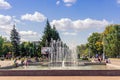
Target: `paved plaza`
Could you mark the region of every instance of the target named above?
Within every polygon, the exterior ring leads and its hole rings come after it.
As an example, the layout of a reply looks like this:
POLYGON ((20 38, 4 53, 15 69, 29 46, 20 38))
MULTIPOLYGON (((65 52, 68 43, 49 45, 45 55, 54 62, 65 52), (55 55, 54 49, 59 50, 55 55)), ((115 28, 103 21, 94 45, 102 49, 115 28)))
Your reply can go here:
POLYGON ((1 75, 0 80, 120 80, 120 77, 116 77, 106 76, 74 76, 76 77, 72 76, 63 76, 65 77, 59 76, 61 77, 57 76, 58 77, 52 76, 48 76, 47 77, 45 76, 39 77, 29 76, 30 77, 26 76, 22 77, 24 76, 14 76, 10 77, 12 76, 8 76, 6 77, 2 76, 1 75))

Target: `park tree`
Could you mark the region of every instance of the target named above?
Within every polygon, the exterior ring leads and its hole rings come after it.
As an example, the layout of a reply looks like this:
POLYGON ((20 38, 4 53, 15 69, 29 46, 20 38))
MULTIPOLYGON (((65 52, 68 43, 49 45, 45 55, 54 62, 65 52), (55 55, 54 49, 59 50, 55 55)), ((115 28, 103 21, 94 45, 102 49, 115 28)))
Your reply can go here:
POLYGON ((59 40, 58 39, 60 40, 60 38, 59 34, 54 25, 53 28, 51 26, 48 20, 47 19, 45 30, 44 28, 44 33, 41 40, 40 45, 43 46, 50 46, 51 39, 55 40, 59 40))
POLYGON ((12 52, 12 47, 13 47, 11 43, 12 42, 6 41, 5 41, 3 45, 3 54, 6 55, 9 53, 7 52, 12 52))
POLYGON ((53 40, 58 40, 59 39, 60 41, 60 37, 58 31, 56 29, 55 25, 53 25, 52 32, 52 36, 53 40))
POLYGON ((47 19, 45 28, 43 34, 42 39, 41 37, 40 46, 39 44, 37 51, 39 52, 37 52, 40 57, 41 55, 41 48, 44 47, 50 47, 50 45, 51 39, 56 40, 61 40, 58 32, 55 27, 54 25, 52 28, 48 20, 49 19, 47 19))
POLYGON ((41 46, 46 46, 46 40, 48 43, 48 45, 49 47, 50 43, 52 35, 52 29, 50 24, 48 20, 47 19, 45 30, 44 28, 44 33, 41 40, 41 46))
POLYGON ((27 54, 25 44, 27 42, 22 42, 20 45, 20 53, 22 57, 27 56, 27 54))
POLYGON ((9 52, 12 52, 12 46, 10 42, 4 37, 0 36, 0 57, 2 55, 7 56, 5 55, 9 52))
POLYGON ((110 57, 116 57, 120 56, 120 25, 110 25, 106 27, 103 33, 103 40, 104 46, 103 44, 104 50, 105 55, 106 55, 110 57))
POLYGON ((20 53, 22 57, 27 56, 32 57, 39 56, 38 46, 33 42, 22 42, 20 45, 20 53))
POLYGON ((88 48, 91 50, 92 54, 96 55, 97 54, 102 55, 103 51, 102 38, 102 34, 100 33, 95 32, 97 33, 92 33, 92 35, 88 37, 88 48))
POLYGON ((14 24, 13 26, 13 30, 12 28, 11 33, 10 40, 11 38, 11 43, 13 47, 14 56, 16 57, 20 55, 20 50, 19 52, 20 48, 19 50, 20 41, 20 37, 19 34, 16 29, 14 24))
POLYGON ((20 45, 20 53, 22 57, 27 56, 31 57, 34 56, 34 50, 35 52, 33 43, 29 42, 22 42, 20 45))
POLYGON ((83 56, 88 56, 89 54, 88 53, 88 49, 87 44, 82 44, 78 46, 77 45, 77 50, 78 58, 82 57, 83 56))
POLYGON ((37 47, 37 52, 36 50, 37 56, 42 57, 41 50, 41 46, 42 48, 41 41, 37 47))
POLYGON ((4 54, 3 53, 3 47, 4 39, 1 35, 0 38, 0 55, 4 54))

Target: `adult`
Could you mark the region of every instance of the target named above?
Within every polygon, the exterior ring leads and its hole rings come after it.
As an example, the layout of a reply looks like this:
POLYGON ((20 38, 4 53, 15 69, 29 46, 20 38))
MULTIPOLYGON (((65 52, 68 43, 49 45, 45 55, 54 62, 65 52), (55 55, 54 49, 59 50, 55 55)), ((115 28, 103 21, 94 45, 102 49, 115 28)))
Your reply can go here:
POLYGON ((99 55, 98 60, 101 64, 101 57, 99 55))
POLYGON ((15 66, 18 67, 18 63, 16 58, 14 61, 15 66))
POLYGON ((22 59, 21 62, 22 65, 24 65, 24 61, 26 60, 22 59))
POLYGON ((28 57, 25 61, 25 66, 28 66, 28 57))

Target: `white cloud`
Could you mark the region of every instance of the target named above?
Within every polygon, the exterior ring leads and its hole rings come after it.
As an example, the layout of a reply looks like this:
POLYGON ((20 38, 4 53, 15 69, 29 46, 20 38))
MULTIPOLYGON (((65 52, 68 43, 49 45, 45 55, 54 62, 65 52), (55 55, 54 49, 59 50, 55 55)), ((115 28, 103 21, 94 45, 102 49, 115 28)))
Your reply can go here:
POLYGON ((63 0, 64 3, 74 3, 78 0, 63 0))
POLYGON ((58 1, 57 0, 56 5, 59 5, 60 3, 60 1, 58 1))
POLYGON ((26 14, 21 16, 21 19, 24 20, 34 21, 39 22, 43 22, 46 18, 44 15, 38 12, 33 13, 35 14, 26 14))
POLYGON ((63 1, 65 4, 65 6, 69 7, 73 5, 77 0, 63 0, 63 1))
POLYGON ((65 35, 69 35, 74 36, 78 34, 75 32, 64 32, 61 34, 65 35))
POLYGON ((110 24, 110 22, 104 19, 102 20, 97 20, 88 18, 83 20, 78 19, 80 20, 72 20, 68 18, 63 18, 59 20, 53 20, 51 23, 51 25, 55 25, 58 30, 66 31, 67 30, 73 30, 78 31, 82 29, 96 28, 101 28, 105 27, 105 26, 110 24))
MULTIPOLYGON (((13 17, 11 16, 5 15, 7 16, 3 15, 0 14, 0 35, 7 38, 9 41, 10 39, 10 32, 13 27, 13 22, 16 23, 21 23, 20 20, 16 19, 13 15, 13 17)), ((21 37, 21 41, 33 41, 40 40, 41 35, 36 32, 28 30, 29 31, 18 31, 21 37)))
POLYGON ((7 38, 9 40, 10 40, 9 36, 10 38, 10 31, 12 30, 13 26, 13 22, 17 23, 16 20, 18 20, 14 18, 14 17, 6 15, 1 15, 0 13, 0 35, 7 38))
POLYGON ((25 36, 38 36, 37 32, 29 31, 20 31, 20 33, 19 31, 20 35, 25 36))
POLYGON ((120 0, 117 0, 117 3, 120 4, 120 0))
POLYGON ((64 31, 68 29, 72 28, 73 24, 71 19, 67 18, 63 18, 59 20, 53 20, 51 23, 51 25, 55 25, 58 30, 60 30, 64 31))
POLYGON ((0 0, 0 9, 7 9, 11 8, 11 6, 8 2, 4 0, 0 0))
POLYGON ((29 41, 27 39, 21 38, 20 41, 22 42, 29 41))
POLYGON ((9 24, 12 18, 10 17, 12 16, 8 16, 0 15, 0 25, 2 25, 9 24))
POLYGON ((72 6, 72 4, 71 3, 67 3, 67 4, 64 5, 68 7, 72 6))
POLYGON ((13 24, 18 23, 23 23, 19 21, 21 20, 16 19, 14 16, 5 15, 1 15, 0 13, 0 32, 7 34, 10 34, 11 29, 13 28, 13 24))
POLYGON ((41 35, 36 32, 30 31, 19 31, 19 33, 21 37, 21 41, 33 41, 40 40, 41 35))
POLYGON ((12 17, 10 16, 0 15, 0 32, 5 32, 3 33, 9 34, 9 33, 12 28, 12 24, 11 26, 12 21, 12 17))

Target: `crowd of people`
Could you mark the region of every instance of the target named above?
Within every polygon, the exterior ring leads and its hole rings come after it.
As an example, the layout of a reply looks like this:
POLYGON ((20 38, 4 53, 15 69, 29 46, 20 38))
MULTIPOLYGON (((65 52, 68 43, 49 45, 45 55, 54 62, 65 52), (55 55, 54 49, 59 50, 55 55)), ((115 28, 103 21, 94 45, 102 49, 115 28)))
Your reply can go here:
POLYGON ((25 58, 19 59, 21 58, 17 58, 14 60, 14 64, 17 68, 19 64, 22 65, 28 66, 30 64, 28 63, 39 62, 39 58, 37 57, 35 57, 33 62, 31 59, 32 58, 25 58), (19 62, 20 60, 20 64, 19 62))
POLYGON ((101 63, 103 61, 106 63, 110 63, 110 61, 105 55, 105 57, 104 61, 102 56, 98 56, 94 57, 93 55, 92 60, 92 62, 97 62, 101 63))

